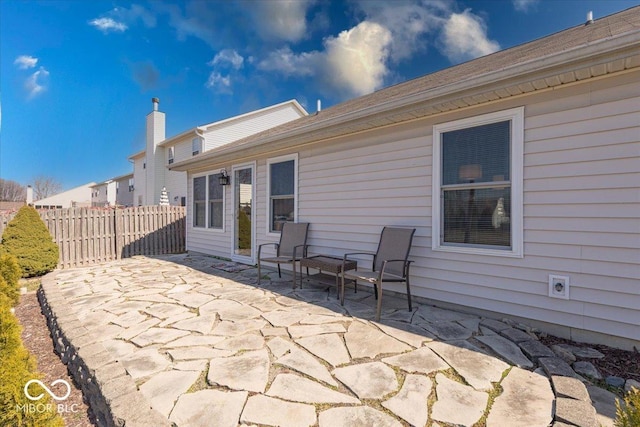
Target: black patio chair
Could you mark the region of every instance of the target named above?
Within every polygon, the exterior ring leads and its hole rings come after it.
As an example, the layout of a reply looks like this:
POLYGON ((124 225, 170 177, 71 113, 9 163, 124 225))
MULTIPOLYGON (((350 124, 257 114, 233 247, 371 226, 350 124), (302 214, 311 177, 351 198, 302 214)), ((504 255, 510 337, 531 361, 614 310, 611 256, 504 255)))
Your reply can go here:
POLYGON ((341 275, 342 280, 341 287, 341 303, 344 304, 344 283, 345 279, 368 282, 374 285, 374 290, 377 301, 376 321, 380 320, 382 301, 382 283, 387 282, 406 282, 409 312, 412 310, 410 287, 410 277, 409 273, 411 261, 407 260, 416 228, 383 227, 376 253, 368 252, 346 253, 343 258, 343 266, 353 255, 368 255, 373 257, 371 270, 358 269, 345 271, 344 266, 341 275))
POLYGON ((295 290, 296 284, 296 262, 307 255, 307 244, 306 244, 308 233, 309 223, 297 223, 285 222, 281 231, 279 243, 267 243, 259 245, 258 250, 258 278, 257 283, 260 284, 261 278, 261 266, 263 262, 277 264, 279 277, 281 278, 281 264, 292 264, 293 276, 293 287, 295 290), (276 257, 262 257, 262 248, 267 245, 271 245, 275 246, 276 252, 276 257))

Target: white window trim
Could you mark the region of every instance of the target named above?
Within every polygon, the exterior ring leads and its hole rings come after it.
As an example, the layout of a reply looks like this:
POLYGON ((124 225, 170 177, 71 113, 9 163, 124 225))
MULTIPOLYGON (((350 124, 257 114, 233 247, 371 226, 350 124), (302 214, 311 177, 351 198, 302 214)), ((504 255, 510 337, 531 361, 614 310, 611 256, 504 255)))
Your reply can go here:
POLYGON ((171 146, 169 147, 168 148, 168 164, 170 164, 174 163, 175 153, 175 146, 171 146))
POLYGON ((511 109, 473 117, 435 125, 433 131, 432 220, 432 250, 446 252, 505 257, 523 258, 523 174, 524 130, 524 106, 511 109), (512 202, 511 211, 511 232, 512 246, 510 250, 442 245, 441 240, 441 218, 442 214, 441 185, 441 135, 446 132, 498 122, 511 120, 511 198, 512 202))
POLYGON ((281 233, 277 232, 271 231, 271 205, 270 200, 271 196, 270 194, 271 170, 270 166, 275 163, 279 163, 292 160, 294 161, 294 222, 298 223, 298 153, 293 153, 295 154, 286 155, 267 159, 267 165, 266 200, 266 235, 272 237, 279 237, 281 233))
POLYGON ((226 207, 227 193, 226 186, 223 187, 222 209, 223 213, 222 224, 222 228, 213 228, 209 227, 209 206, 210 208, 209 200, 208 175, 218 175, 220 171, 209 171, 191 175, 189 179, 191 188, 186 201, 187 206, 191 206, 192 214, 189 226, 192 230, 196 230, 200 232, 217 233, 225 233, 226 227, 226 207), (193 206, 194 202, 193 197, 193 191, 194 187, 193 180, 199 177, 205 177, 206 194, 205 201, 205 226, 194 226, 193 221, 195 213, 193 206))

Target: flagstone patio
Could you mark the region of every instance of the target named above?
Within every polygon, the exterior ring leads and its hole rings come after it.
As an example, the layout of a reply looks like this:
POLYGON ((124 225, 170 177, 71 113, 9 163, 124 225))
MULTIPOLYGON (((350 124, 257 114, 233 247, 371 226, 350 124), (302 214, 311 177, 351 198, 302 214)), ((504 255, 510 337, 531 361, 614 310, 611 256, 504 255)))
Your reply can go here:
MULTIPOLYGON (((187 254, 152 258, 137 257, 97 266, 57 271, 43 280, 42 302, 58 351, 83 390, 98 420, 104 425, 149 426, 231 426, 244 425, 303 426, 343 426, 471 425, 545 427, 561 421, 555 411, 552 376, 537 359, 549 357, 535 336, 503 322, 423 304, 408 313, 405 299, 385 295, 381 323, 373 322, 375 306, 372 294, 366 291, 348 292, 344 307, 337 302, 334 288, 312 284, 293 291, 289 277, 278 278, 272 271, 258 288, 255 268, 234 268, 211 257, 187 254)), ((595 425, 595 411, 589 399, 563 399, 563 411, 581 410, 585 426, 595 425)), ((585 386, 574 375, 560 378, 578 388, 585 386)))

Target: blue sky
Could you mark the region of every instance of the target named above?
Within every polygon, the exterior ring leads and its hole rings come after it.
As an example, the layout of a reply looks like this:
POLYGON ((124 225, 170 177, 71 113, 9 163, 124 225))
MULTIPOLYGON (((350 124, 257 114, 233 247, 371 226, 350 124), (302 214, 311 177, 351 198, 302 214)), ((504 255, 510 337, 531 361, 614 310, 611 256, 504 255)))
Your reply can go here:
POLYGON ((357 96, 584 23, 588 10, 593 11, 595 19, 638 5, 639 1, 605 0, 438 0, 384 1, 368 0, 334 1, 323 0, 169 1, 0 0, 0 177, 28 184, 39 174, 54 177, 67 189, 93 181, 97 182, 133 171, 127 157, 143 149, 145 117, 152 109, 151 97, 160 97, 160 110, 166 113, 168 137, 194 127, 295 98, 312 113, 319 98, 324 108, 357 96))

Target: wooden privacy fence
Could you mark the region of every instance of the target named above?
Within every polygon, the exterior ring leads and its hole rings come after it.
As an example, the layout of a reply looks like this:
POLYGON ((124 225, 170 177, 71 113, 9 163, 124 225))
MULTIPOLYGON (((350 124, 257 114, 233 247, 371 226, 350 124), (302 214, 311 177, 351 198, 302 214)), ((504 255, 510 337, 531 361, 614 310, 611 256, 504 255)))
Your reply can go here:
MULTIPOLYGON (((105 262, 138 255, 158 255, 184 252, 186 248, 185 239, 185 228, 186 208, 177 206, 144 206, 119 209, 72 208, 40 211, 40 215, 60 249, 59 268, 67 268, 105 262)), ((0 228, 7 224, 10 218, 0 218, 0 228)))

